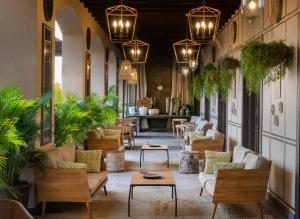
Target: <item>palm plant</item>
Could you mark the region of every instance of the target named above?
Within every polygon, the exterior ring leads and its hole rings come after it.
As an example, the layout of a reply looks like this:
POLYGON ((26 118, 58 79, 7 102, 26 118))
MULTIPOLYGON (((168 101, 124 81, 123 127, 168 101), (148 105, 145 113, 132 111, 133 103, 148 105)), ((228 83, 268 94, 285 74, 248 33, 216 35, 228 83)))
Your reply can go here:
POLYGON ((36 122, 36 115, 41 106, 50 96, 50 94, 43 97, 32 100, 25 100, 17 87, 12 86, 0 89, 0 149, 0 188, 1 188, 13 193, 12 187, 20 183, 19 177, 23 168, 30 167, 36 167, 42 168, 42 164, 43 154, 39 152, 34 151, 34 149, 27 147, 30 142, 34 141, 38 135, 39 127, 39 123, 36 122))

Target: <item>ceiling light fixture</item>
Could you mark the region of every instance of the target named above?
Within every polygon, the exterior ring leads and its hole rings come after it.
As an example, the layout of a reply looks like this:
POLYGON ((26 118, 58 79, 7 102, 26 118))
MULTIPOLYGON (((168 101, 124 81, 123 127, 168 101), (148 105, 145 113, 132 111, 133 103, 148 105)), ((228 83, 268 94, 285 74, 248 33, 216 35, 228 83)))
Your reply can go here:
POLYGON ((121 4, 116 6, 111 7, 106 9, 106 16, 107 24, 109 35, 110 38, 113 43, 121 43, 126 42, 133 39, 135 32, 136 23, 137 17, 137 10, 133 8, 123 5, 123 0, 121 0, 121 4))
POLYGON ((136 39, 131 41, 123 43, 122 46, 125 59, 126 59, 130 60, 132 63, 139 64, 146 63, 150 46, 148 43, 136 39))
POLYGON ((130 78, 127 80, 129 82, 127 83, 133 85, 137 84, 138 80, 137 71, 135 68, 131 68, 130 74, 130 78))
POLYGON ((122 80, 127 80, 131 78, 131 71, 132 67, 131 66, 131 62, 128 60, 123 60, 121 63, 119 74, 119 79, 122 80))
POLYGON ((242 0, 241 4, 242 10, 242 14, 247 18, 251 24, 255 18, 259 16, 262 12, 262 11, 264 4, 264 0, 242 0))
POLYGON ((203 1, 203 6, 191 10, 185 15, 187 16, 189 25, 190 33, 192 39, 205 44, 213 43, 215 39, 217 30, 219 25, 219 22, 221 14, 220 10, 214 8, 208 7, 205 5, 205 1, 203 1))
POLYGON ((188 39, 184 39, 173 44, 173 48, 174 50, 175 56, 177 63, 189 63, 190 60, 198 60, 199 53, 201 44, 195 41, 188 39))

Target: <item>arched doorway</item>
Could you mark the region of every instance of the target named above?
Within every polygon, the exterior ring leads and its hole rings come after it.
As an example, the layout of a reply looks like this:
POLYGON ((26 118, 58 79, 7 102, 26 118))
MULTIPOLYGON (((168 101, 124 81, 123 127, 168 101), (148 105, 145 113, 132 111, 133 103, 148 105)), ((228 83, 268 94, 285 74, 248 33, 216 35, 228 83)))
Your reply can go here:
POLYGON ((72 93, 82 97, 84 93, 84 87, 83 68, 84 64, 83 47, 83 34, 79 18, 75 11, 72 7, 64 6, 58 10, 56 14, 56 23, 55 27, 56 47, 55 70, 55 83, 62 88, 63 93, 72 93))
POLYGON ((117 79, 117 60, 115 55, 113 51, 111 51, 109 55, 108 64, 108 88, 112 86, 112 85, 116 85, 117 79))
POLYGON ((104 70, 105 52, 103 44, 99 36, 95 36, 92 40, 91 51, 91 92, 96 94, 100 96, 104 96, 105 94, 105 77, 104 70))

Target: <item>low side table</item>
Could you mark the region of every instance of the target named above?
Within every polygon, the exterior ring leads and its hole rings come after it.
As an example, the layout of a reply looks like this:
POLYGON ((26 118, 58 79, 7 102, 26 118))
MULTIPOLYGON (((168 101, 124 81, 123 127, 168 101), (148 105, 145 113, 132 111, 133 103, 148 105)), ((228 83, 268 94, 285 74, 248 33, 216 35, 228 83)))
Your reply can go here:
POLYGON ((167 166, 169 169, 169 154, 168 145, 164 144, 156 146, 154 143, 153 145, 155 145, 155 147, 154 147, 150 144, 145 144, 144 146, 143 144, 140 150, 140 169, 142 165, 142 159, 144 162, 144 155, 145 151, 149 150, 160 151, 158 150, 165 151, 167 152, 167 166))
POLYGON ((199 173, 199 166, 198 151, 189 151, 183 150, 185 151, 181 151, 180 157, 179 168, 179 172, 185 174, 194 174, 199 173))
POLYGON ((171 187, 172 189, 172 198, 173 200, 175 195, 175 217, 177 217, 177 196, 176 185, 174 177, 172 172, 169 171, 167 172, 158 173, 163 177, 159 179, 145 179, 143 178, 143 174, 138 172, 133 173, 130 185, 129 193, 128 198, 128 217, 130 217, 130 202, 132 198, 133 200, 133 191, 134 187, 143 186, 160 186, 171 187))

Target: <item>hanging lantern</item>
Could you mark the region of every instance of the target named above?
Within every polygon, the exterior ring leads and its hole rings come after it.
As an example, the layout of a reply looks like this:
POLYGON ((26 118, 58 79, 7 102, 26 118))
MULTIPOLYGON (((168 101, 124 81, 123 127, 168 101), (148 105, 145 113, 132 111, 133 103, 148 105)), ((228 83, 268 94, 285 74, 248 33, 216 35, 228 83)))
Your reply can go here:
POLYGON ((129 60, 123 60, 121 63, 119 74, 119 79, 122 80, 127 80, 130 78, 131 68, 132 70, 131 63, 129 60))
POLYGON ((133 39, 135 31, 137 17, 137 13, 136 9, 127 6, 122 3, 123 1, 121 0, 121 4, 116 6, 111 7, 106 9, 106 16, 107 24, 109 35, 110 38, 113 43, 122 43, 133 39))
POLYGON ((131 68, 130 77, 129 79, 128 77, 128 84, 133 84, 133 85, 137 84, 138 80, 137 71, 135 68, 131 68))
POLYGON ((262 12, 262 11, 264 4, 264 0, 242 0, 242 12, 245 17, 248 18, 250 23, 251 23, 253 19, 259 16, 262 12))
POLYGON ((193 59, 189 60, 189 66, 190 68, 193 72, 197 69, 198 65, 198 59, 193 59))
POLYGON ((190 60, 198 60, 199 53, 201 44, 189 39, 185 39, 185 40, 180 41, 173 44, 174 51, 177 63, 189 63, 190 60))
POLYGON ((136 39, 131 41, 123 43, 122 45, 123 51, 125 58, 136 64, 146 63, 148 55, 150 45, 149 44, 139 40, 136 39))
POLYGON ((184 77, 188 76, 190 70, 188 66, 184 66, 184 68, 183 66, 181 72, 183 76, 186 76, 184 77))
POLYGON ((203 2, 203 6, 190 10, 187 15, 189 25, 190 33, 192 39, 206 44, 213 43, 213 40, 214 42, 216 36, 216 32, 218 28, 221 14, 220 10, 205 6, 203 2))

